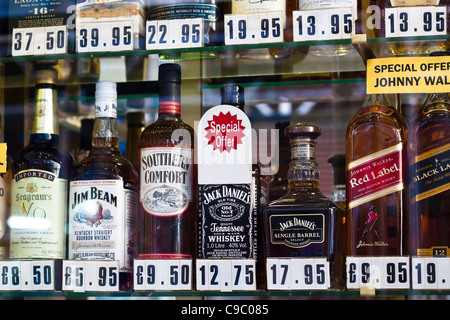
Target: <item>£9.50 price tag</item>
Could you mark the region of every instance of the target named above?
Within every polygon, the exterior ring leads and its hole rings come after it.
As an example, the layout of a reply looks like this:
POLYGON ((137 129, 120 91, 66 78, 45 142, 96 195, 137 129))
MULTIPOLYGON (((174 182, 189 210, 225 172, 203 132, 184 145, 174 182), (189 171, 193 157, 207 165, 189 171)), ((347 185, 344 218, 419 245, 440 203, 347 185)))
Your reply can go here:
POLYGON ((136 259, 134 262, 134 288, 136 291, 155 290, 169 290, 173 291, 180 290, 192 290, 192 259, 136 259))
POLYGON ((203 47, 203 19, 199 18, 194 19, 185 19, 163 20, 155 20, 147 21, 146 30, 146 50, 163 49, 188 48, 197 47, 203 47))
POLYGON ((67 53, 67 26, 63 25, 63 26, 38 27, 36 28, 17 28, 13 29, 12 38, 12 45, 11 52, 12 56, 25 56, 36 55, 59 54, 67 53))
POLYGON ((419 6, 415 7, 403 7, 385 8, 385 37, 429 36, 436 35, 447 35, 447 11, 445 6, 419 6))
POLYGON ((295 42, 317 40, 325 40, 348 39, 355 33, 355 20, 354 9, 350 7, 343 7, 345 8, 325 9, 315 10, 293 11, 293 38, 295 42))
POLYGON ((411 267, 412 279, 412 289, 450 289, 450 257, 412 257, 411 267))
POLYGON ((77 28, 76 37, 77 52, 82 53, 91 52, 114 51, 122 51, 133 50, 133 23, 130 21, 120 21, 112 23, 89 23, 81 24, 79 28, 77 28))
POLYGON ((55 278, 54 280, 55 269, 54 260, 43 260, 41 261, 0 261, 0 291, 22 291, 55 290, 55 278))
POLYGON ((63 285, 62 289, 65 291, 82 292, 88 291, 92 292, 97 291, 114 292, 119 290, 119 261, 93 261, 71 260, 64 260, 63 263, 62 278, 63 285))

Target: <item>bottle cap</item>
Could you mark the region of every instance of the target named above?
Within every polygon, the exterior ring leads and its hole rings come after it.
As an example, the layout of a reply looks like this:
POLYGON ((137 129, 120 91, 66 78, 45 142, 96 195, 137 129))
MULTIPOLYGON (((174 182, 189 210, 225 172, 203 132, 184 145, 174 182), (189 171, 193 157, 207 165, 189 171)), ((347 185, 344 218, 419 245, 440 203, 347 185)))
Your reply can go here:
POLYGON ((224 104, 242 107, 245 105, 244 89, 242 86, 236 85, 227 85, 221 88, 221 103, 224 104))
POLYGON ((181 83, 181 69, 180 65, 172 63, 164 63, 166 64, 161 64, 159 67, 159 73, 158 78, 160 82, 170 82, 181 83))
POLYGON ((95 117, 99 118, 102 117, 117 118, 117 92, 116 88, 117 86, 115 82, 111 81, 100 81, 96 83, 95 102, 95 117))
POLYGON ((127 125, 130 126, 134 126, 138 127, 145 126, 145 113, 141 111, 137 111, 135 112, 128 112, 126 116, 127 116, 127 125))
POLYGON ((302 122, 304 123, 295 123, 288 126, 285 130, 285 135, 291 139, 293 138, 300 137, 309 137, 313 139, 315 139, 321 135, 321 128, 313 123, 302 122))
POLYGON ((431 56, 449 56, 450 54, 450 52, 448 51, 435 51, 437 52, 432 52, 428 55, 431 56))
POLYGON ((56 85, 58 80, 58 75, 56 70, 52 69, 38 69, 36 72, 36 84, 52 84, 56 85))

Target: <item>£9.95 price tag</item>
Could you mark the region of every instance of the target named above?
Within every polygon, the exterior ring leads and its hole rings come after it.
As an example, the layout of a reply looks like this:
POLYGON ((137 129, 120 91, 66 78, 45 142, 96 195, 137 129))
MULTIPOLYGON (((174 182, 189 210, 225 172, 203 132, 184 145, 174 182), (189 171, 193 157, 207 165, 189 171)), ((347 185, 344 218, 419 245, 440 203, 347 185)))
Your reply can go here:
POLYGON ((412 289, 450 289, 450 257, 412 257, 411 267, 412 279, 412 289))
POLYGON ((63 284, 62 290, 67 291, 80 292, 91 291, 95 291, 114 292, 119 290, 119 261, 93 261, 71 260, 63 260, 62 280, 63 284))
POLYGON ((146 30, 146 50, 163 49, 188 48, 197 47, 203 47, 203 19, 199 18, 194 19, 185 19, 163 20, 155 20, 147 21, 146 30))
POLYGON ((13 29, 12 38, 12 45, 11 52, 12 56, 26 56, 35 55, 58 54, 62 54, 67 53, 67 26, 63 25, 63 26, 38 27, 36 28, 17 28, 13 29))
POLYGON ((130 21, 117 21, 119 22, 109 23, 102 22, 96 23, 83 23, 77 28, 76 39, 77 52, 82 53, 91 52, 114 51, 120 51, 133 50, 133 23, 130 21))
POLYGON ((178 290, 192 290, 192 259, 136 259, 134 262, 134 288, 136 291, 147 290, 169 290, 173 291, 178 290))

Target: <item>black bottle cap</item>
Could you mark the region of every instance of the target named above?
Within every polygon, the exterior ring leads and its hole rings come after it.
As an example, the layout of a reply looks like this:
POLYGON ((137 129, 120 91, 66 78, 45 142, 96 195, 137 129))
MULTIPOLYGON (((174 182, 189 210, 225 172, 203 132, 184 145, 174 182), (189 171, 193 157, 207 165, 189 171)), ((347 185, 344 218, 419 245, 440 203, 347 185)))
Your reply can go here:
POLYGON ((129 112, 126 114, 127 120, 127 126, 131 127, 133 126, 137 127, 141 127, 145 126, 145 113, 141 111, 138 111, 134 112, 129 112))
POLYGON ((430 52, 429 56, 449 56, 450 54, 450 52, 448 51, 436 51, 431 53, 430 52))
POLYGON ((333 170, 334 184, 345 184, 345 168, 346 162, 345 164, 346 159, 346 155, 344 154, 336 154, 328 158, 328 163, 332 166, 333 170))
POLYGON ((158 76, 159 82, 168 82, 181 83, 181 69, 180 65, 172 63, 164 63, 166 64, 161 64, 159 67, 159 74, 158 76))
POLYGON ((291 139, 293 138, 300 137, 308 137, 314 139, 315 139, 321 135, 321 131, 320 127, 313 123, 303 122, 299 123, 295 123, 288 126, 285 130, 285 135, 291 139))
POLYGON ((222 96, 221 103, 224 104, 231 105, 240 107, 244 107, 245 105, 244 87, 237 85, 227 85, 221 88, 221 98, 222 96))

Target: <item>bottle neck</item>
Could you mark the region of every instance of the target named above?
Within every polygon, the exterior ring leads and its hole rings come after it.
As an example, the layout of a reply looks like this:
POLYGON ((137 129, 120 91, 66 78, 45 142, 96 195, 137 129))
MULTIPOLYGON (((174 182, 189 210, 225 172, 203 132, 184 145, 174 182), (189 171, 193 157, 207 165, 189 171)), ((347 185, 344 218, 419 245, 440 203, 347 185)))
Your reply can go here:
POLYGON ((450 100, 450 98, 449 93, 431 93, 433 94, 429 94, 423 106, 423 112, 429 112, 435 110, 449 110, 450 100))
POLYGON ((55 139, 59 135, 59 131, 57 113, 57 90, 55 85, 45 84, 40 84, 36 86, 36 100, 35 98, 36 108, 35 115, 31 130, 31 134, 34 140, 44 140, 55 139))
POLYGON ((307 137, 303 137, 291 140, 291 161, 289 166, 288 175, 289 189, 292 190, 317 191, 319 188, 319 176, 318 163, 316 159, 315 153, 316 139, 312 139, 307 137))
POLYGON ((96 112, 92 136, 92 148, 118 148, 119 142, 116 116, 117 118, 117 103, 115 99, 97 99, 95 108, 96 112))
POLYGON ((368 106, 372 106, 376 105, 381 106, 389 106, 389 104, 384 94, 368 94, 363 104, 363 106, 367 107, 368 106))
POLYGON ((180 84, 175 82, 161 82, 160 85, 159 101, 158 112, 158 119, 163 120, 175 120, 181 118, 180 103, 181 99, 180 84))

